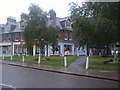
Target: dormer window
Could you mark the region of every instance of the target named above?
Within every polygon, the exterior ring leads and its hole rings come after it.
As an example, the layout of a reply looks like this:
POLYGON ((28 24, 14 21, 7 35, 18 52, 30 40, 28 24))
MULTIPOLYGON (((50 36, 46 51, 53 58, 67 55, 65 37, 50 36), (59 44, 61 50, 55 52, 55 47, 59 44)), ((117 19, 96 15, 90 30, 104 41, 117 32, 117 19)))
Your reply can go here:
POLYGON ((11 29, 9 30, 15 30, 16 26, 17 25, 11 25, 11 29))
POLYGON ((25 28, 25 22, 22 20, 20 24, 20 28, 23 29, 25 28))
POLYGON ((71 23, 69 19, 66 21, 66 28, 71 28, 71 23))

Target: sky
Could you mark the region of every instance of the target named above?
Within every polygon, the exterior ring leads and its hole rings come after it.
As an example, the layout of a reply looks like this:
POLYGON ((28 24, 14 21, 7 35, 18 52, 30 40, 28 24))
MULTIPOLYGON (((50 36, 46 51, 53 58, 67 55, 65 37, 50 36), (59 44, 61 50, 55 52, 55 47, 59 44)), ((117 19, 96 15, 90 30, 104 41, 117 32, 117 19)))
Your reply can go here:
POLYGON ((57 17, 65 17, 69 15, 69 11, 68 11, 70 8, 71 7, 67 5, 71 2, 74 2, 80 5, 84 0, 1 0, 0 3, 0 24, 5 24, 7 20, 7 17, 10 16, 15 17, 18 22, 20 20, 20 16, 22 12, 25 13, 29 14, 27 13, 29 13, 28 9, 31 3, 39 5, 39 7, 43 9, 43 10, 48 12, 50 9, 56 10, 55 11, 57 15, 57 17))

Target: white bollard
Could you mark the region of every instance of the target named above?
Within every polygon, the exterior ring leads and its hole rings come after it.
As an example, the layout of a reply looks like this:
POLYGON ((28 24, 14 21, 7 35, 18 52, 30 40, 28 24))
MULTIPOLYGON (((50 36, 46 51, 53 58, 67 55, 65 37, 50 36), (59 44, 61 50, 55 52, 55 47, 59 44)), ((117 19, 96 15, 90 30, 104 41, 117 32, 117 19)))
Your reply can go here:
POLYGON ((13 60, 13 56, 11 54, 11 60, 13 60))
POLYGON ((39 65, 40 63, 40 50, 39 52, 38 63, 39 65))
POLYGON ((67 61, 65 56, 64 58, 64 65, 66 68, 67 65, 67 61))
POLYGON ((38 60, 38 64, 40 64, 40 56, 39 54, 38 60))
POLYGON ((22 62, 24 62, 24 54, 22 57, 22 62))
POLYGON ((4 53, 3 55, 3 61, 4 59, 4 53))
POLYGON ((86 69, 88 69, 88 63, 89 59, 87 55, 86 65, 86 69))

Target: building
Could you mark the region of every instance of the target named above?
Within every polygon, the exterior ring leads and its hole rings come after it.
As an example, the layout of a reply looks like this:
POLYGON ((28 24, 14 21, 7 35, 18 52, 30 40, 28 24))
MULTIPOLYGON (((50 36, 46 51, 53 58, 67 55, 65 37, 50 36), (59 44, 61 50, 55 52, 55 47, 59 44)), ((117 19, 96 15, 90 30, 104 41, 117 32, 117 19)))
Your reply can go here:
MULTIPOLYGON (((45 56, 56 55, 64 56, 65 55, 86 55, 86 48, 87 47, 83 46, 79 48, 78 48, 73 40, 72 33, 73 29, 72 28, 72 21, 70 17, 61 18, 57 17, 56 18, 56 14, 54 10, 50 10, 50 17, 47 23, 48 26, 58 26, 60 29, 58 45, 54 48, 56 48, 53 54, 53 49, 51 45, 48 45, 48 47, 45 51, 45 56)), ((23 39, 22 33, 25 27, 26 23, 26 22, 29 18, 29 16, 27 14, 23 13, 22 12, 20 21, 16 22, 15 18, 11 17, 8 17, 7 19, 7 23, 5 25, 1 24, 0 27, 0 51, 1 51, 0 55, 18 55, 18 56, 22 54, 24 52, 27 56, 28 52, 27 54, 27 48, 22 49, 23 45, 22 45, 24 40, 23 39)), ((36 46, 33 46, 33 51, 32 49, 33 55, 34 57, 37 54, 38 50, 36 46)))

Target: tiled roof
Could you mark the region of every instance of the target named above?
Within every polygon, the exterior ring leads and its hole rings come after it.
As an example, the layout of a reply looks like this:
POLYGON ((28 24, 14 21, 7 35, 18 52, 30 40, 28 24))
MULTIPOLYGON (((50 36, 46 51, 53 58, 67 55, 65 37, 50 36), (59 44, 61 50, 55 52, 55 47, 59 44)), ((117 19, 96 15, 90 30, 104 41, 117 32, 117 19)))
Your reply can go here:
MULTIPOLYGON (((5 26, 4 24, 5 29, 4 27, 3 33, 9 33, 18 32, 22 32, 21 28, 20 27, 21 22, 24 21, 26 22, 24 18, 26 17, 23 16, 19 22, 14 21, 16 22, 10 22, 12 21, 7 22, 5 26), (11 26, 12 25, 14 26, 11 26)), ((66 17, 62 18, 56 17, 56 19, 55 20, 51 20, 49 19, 47 23, 47 26, 57 26, 61 29, 67 30, 71 30, 73 29, 69 29, 65 27, 65 23, 69 18, 70 20, 70 17, 66 17)), ((28 16, 28 14, 21 13, 23 14, 20 15, 23 15, 28 16)), ((2 33, 2 30, 0 30, 0 33, 2 33)), ((1 24, 0 24, 1 27, 3 25, 1 24)))

